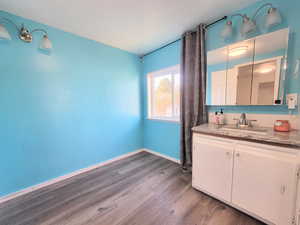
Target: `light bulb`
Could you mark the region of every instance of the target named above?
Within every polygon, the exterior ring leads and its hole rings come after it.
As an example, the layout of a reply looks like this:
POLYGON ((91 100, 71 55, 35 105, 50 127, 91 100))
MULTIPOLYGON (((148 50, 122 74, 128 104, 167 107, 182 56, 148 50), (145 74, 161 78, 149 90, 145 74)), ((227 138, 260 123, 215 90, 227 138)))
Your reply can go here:
POLYGON ((40 49, 47 50, 51 50, 52 48, 52 44, 50 40, 49 40, 47 35, 44 35, 40 45, 40 49))
POLYGON ((1 24, 0 25, 0 39, 11 40, 11 37, 6 28, 1 24))
POLYGON ((274 8, 270 8, 268 11, 268 12, 265 19, 265 24, 267 28, 268 28, 275 25, 280 24, 282 21, 281 15, 280 14, 278 10, 279 9, 274 8))
POLYGON ((227 21, 222 31, 221 32, 221 36, 222 38, 227 39, 231 38, 233 33, 232 21, 227 21))

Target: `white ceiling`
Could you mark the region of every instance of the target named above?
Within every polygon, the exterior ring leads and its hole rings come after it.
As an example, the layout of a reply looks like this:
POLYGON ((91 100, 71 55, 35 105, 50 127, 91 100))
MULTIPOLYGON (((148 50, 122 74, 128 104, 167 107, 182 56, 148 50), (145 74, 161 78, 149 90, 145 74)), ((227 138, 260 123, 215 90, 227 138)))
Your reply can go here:
POLYGON ((91 39, 140 55, 144 54, 178 38, 179 38, 184 31, 191 29, 201 22, 209 22, 222 16, 227 15, 252 3, 258 0, 149 0, 63 0, 0 0, 0 9, 27 18, 91 39))

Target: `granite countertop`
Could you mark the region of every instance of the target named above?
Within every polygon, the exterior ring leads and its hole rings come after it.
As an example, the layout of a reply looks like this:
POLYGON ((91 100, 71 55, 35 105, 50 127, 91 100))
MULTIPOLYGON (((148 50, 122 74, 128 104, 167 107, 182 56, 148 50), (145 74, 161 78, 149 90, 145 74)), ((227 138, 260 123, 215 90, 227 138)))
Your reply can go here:
MULTIPOLYGON (((235 139, 255 142, 282 146, 296 148, 300 150, 300 130, 293 130, 289 132, 277 132, 272 129, 274 128, 263 128, 259 127, 259 129, 263 129, 267 132, 261 132, 249 133, 237 130, 239 129, 233 130, 227 130, 221 128, 226 127, 231 125, 222 125, 208 124, 205 124, 192 128, 192 131, 198 133, 216 136, 223 137, 227 137, 235 139)), ((233 125, 232 125, 230 126, 235 127, 233 125)))

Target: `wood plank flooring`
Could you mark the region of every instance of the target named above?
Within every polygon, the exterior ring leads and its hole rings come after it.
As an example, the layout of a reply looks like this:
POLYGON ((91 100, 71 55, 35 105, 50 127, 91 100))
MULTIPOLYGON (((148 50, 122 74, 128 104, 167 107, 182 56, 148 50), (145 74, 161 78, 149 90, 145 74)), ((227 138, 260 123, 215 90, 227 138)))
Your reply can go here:
POLYGON ((143 152, 130 157, 63 181, 11 200, 0 205, 0 225, 262 225, 262 223, 196 190, 191 187, 191 175, 182 173, 179 166, 175 163, 148 153, 143 152))

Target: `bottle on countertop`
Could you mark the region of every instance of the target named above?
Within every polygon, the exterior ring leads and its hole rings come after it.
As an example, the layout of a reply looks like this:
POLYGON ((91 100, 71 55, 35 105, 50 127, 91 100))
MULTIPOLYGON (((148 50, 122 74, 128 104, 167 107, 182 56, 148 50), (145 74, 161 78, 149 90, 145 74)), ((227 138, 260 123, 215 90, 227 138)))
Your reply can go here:
POLYGON ((216 110, 214 117, 214 123, 218 125, 219 123, 219 116, 217 111, 216 110))
POLYGON ((223 111, 223 109, 221 109, 219 117, 219 123, 220 125, 224 125, 225 123, 225 117, 223 111))

